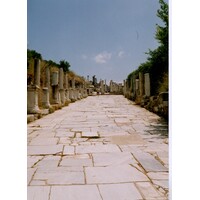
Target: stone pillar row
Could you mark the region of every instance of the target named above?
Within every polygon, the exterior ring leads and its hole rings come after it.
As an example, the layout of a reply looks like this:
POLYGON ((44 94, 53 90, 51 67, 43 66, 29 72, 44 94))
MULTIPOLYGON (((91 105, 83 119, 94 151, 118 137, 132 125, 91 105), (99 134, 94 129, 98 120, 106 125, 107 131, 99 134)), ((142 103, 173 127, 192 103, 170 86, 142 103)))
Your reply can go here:
POLYGON ((124 95, 126 98, 128 94, 132 96, 133 96, 134 99, 138 97, 141 97, 145 95, 145 96, 150 97, 151 93, 150 92, 150 77, 149 73, 146 73, 144 74, 140 72, 139 75, 139 79, 134 76, 131 79, 130 86, 127 84, 127 80, 124 80, 124 95))
POLYGON ((45 72, 45 81, 44 79, 45 86, 42 88, 40 88, 40 60, 35 58, 34 63, 34 81, 33 85, 28 85, 27 88, 27 110, 28 114, 36 114, 41 112, 41 111, 38 105, 38 94, 41 89, 42 89, 42 104, 43 108, 51 108, 50 99, 50 88, 52 91, 52 104, 56 104, 60 106, 65 106, 65 103, 68 102, 74 101, 87 97, 87 93, 86 84, 84 83, 80 88, 76 88, 75 85, 75 77, 72 81, 72 86, 70 89, 69 84, 68 75, 64 73, 62 68, 59 69, 59 73, 58 71, 54 72, 52 72, 52 81, 50 84, 50 71, 49 67, 46 67, 45 72))

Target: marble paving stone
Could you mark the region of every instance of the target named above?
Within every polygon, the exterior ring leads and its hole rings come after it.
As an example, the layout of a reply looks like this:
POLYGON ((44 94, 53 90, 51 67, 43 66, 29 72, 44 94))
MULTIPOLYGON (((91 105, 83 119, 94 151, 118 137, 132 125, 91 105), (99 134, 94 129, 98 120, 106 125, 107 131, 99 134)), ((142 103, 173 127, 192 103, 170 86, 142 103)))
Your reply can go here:
POLYGON ((56 156, 48 155, 50 156, 45 156, 42 160, 37 163, 35 167, 38 168, 46 168, 53 167, 57 167, 60 160, 61 160, 61 156, 56 156))
POLYGON ((27 200, 49 200, 50 188, 49 186, 28 186, 27 191, 27 200))
POLYGON ((121 166, 103 167, 86 167, 85 169, 86 175, 86 179, 88 184, 92 184, 109 183, 120 183, 138 181, 147 181, 148 179, 146 176, 135 168, 130 166, 131 165, 119 165, 121 166))
POLYGON ((102 200, 98 190, 97 186, 93 185, 75 185, 73 186, 59 186, 61 187, 56 186, 52 186, 50 200, 87 200, 102 200))
POLYGON ((71 140, 69 138, 65 137, 60 137, 59 140, 59 142, 57 143, 62 144, 70 144, 71 142, 71 140))
POLYGON ((92 159, 86 154, 82 155, 82 154, 80 155, 68 156, 64 156, 62 159, 61 164, 60 162, 60 166, 64 167, 67 166, 93 166, 92 159))
POLYGON ((34 180, 46 180, 47 184, 50 185, 55 185, 72 184, 84 184, 85 182, 84 178, 84 174, 83 172, 75 171, 69 171, 69 169, 64 167, 58 167, 56 168, 42 169, 38 169, 34 176, 34 180))
POLYGON ((77 146, 76 148, 76 152, 77 154, 88 153, 93 153, 108 152, 121 152, 117 145, 110 144, 106 145, 101 144, 103 145, 99 145, 85 146, 77 146))
POLYGON ((35 163, 36 163, 44 157, 42 156, 28 156, 27 159, 27 167, 29 168, 33 167, 35 163))
POLYGON ((63 154, 66 155, 74 155, 75 151, 75 147, 73 146, 65 145, 64 148, 63 154))
POLYGON ((123 164, 133 164, 137 163, 137 162, 129 152, 112 152, 110 153, 97 153, 92 154, 94 162, 94 165, 95 167, 100 166, 115 166, 123 164))
POLYGON ((63 145, 47 145, 45 146, 28 146, 28 151, 27 149, 28 155, 43 155, 56 154, 61 153, 63 149, 63 145))
POLYGON ((32 168, 28 168, 30 169, 27 169, 27 186, 29 184, 36 170, 37 169, 32 168))
POLYGON ((32 139, 30 143, 28 144, 31 145, 56 145, 58 142, 58 138, 41 138, 35 137, 37 138, 32 139))
POLYGON ((58 137, 67 137, 74 138, 75 133, 73 132, 69 132, 64 129, 57 129, 56 132, 55 136, 58 137))
POLYGON ((151 155, 147 153, 141 151, 139 152, 135 152, 133 153, 135 158, 136 158, 147 172, 166 172, 169 170, 165 167, 151 155))
POLYGON ((29 185, 32 186, 46 186, 46 181, 38 180, 32 180, 29 185))
POLYGON ((102 196, 103 200, 141 200, 142 198, 141 194, 139 192, 136 187, 133 183, 126 183, 122 184, 111 184, 99 185, 99 189, 102 196))
POLYGON ((164 195, 160 194, 153 186, 150 182, 137 182, 136 184, 137 188, 138 188, 145 198, 146 199, 158 199, 164 197, 164 195))

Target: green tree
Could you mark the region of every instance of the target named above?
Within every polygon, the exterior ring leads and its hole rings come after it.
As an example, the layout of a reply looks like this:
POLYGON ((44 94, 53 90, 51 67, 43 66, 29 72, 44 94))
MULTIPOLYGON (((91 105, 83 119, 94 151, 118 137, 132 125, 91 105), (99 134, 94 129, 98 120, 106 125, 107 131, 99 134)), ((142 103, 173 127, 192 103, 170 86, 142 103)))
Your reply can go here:
POLYGON ((64 73, 65 72, 68 72, 70 67, 70 66, 69 62, 65 61, 66 60, 61 60, 59 66, 59 68, 63 68, 64 73))

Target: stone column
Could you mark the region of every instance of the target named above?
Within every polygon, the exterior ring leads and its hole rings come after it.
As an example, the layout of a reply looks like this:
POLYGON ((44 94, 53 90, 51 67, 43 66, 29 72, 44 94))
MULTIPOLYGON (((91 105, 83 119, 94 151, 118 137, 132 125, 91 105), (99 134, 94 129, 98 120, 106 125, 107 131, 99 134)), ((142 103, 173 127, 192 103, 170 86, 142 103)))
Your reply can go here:
POLYGON ((36 114, 41 112, 38 106, 38 92, 40 88, 40 61, 39 59, 35 59, 34 62, 34 84, 32 85, 28 85, 27 88, 27 110, 28 114, 36 114))
POLYGON ((150 97, 150 77, 149 73, 147 73, 143 76, 145 76, 145 95, 149 97, 150 97))
POLYGON ((123 86, 124 84, 123 93, 125 97, 126 94, 126 80, 123 80, 123 86))
POLYGON ((144 80, 143 73, 139 72, 139 95, 142 96, 143 96, 144 92, 143 87, 144 89, 144 80))
POLYGON ((113 81, 111 79, 110 84, 110 91, 112 94, 113 90, 113 81))
POLYGON ((65 88, 65 98, 67 102, 70 102, 71 101, 69 97, 69 85, 68 78, 68 74, 65 74, 64 82, 65 88))
POLYGON ((64 79, 63 68, 60 68, 59 71, 59 90, 61 101, 61 103, 64 107, 65 103, 65 93, 63 83, 64 80, 63 77, 64 79))
POLYGON ((136 81, 135 90, 136 88, 136 98, 139 94, 139 79, 134 80, 136 81))
POLYGON ((49 67, 46 67, 45 72, 45 87, 42 89, 43 91, 42 104, 44 108, 49 108, 51 107, 49 99, 49 95, 50 83, 50 72, 49 67))
POLYGON ((58 72, 56 71, 57 72, 53 72, 52 75, 52 100, 54 104, 61 104, 60 99, 60 97, 58 85, 58 72))

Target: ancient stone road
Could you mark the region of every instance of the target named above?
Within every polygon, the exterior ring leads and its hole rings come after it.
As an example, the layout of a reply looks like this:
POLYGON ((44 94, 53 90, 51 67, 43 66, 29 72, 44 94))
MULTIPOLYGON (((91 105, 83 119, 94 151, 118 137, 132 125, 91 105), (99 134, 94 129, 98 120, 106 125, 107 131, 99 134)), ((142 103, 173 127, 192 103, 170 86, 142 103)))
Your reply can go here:
POLYGON ((126 200, 142 199, 151 200, 156 199, 161 200, 168 199, 168 140, 167 136, 168 128, 167 124, 161 120, 158 116, 140 107, 129 101, 122 96, 103 95, 101 96, 90 96, 80 101, 74 103, 40 119, 28 124, 28 200, 126 200))

